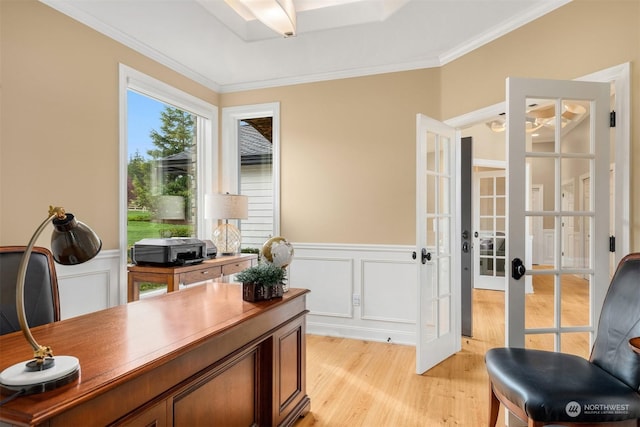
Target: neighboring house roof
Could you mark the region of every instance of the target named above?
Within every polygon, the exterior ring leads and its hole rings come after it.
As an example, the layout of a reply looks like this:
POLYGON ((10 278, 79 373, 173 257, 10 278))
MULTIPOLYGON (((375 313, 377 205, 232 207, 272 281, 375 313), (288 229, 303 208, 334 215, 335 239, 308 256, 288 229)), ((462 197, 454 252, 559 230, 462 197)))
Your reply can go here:
POLYGON ((243 121, 240 122, 238 138, 240 143, 240 148, 241 164, 244 165, 254 164, 271 163, 272 157, 272 143, 261 134, 254 126, 243 121))
MULTIPOLYGON (((242 121, 240 123, 238 136, 240 144, 241 165, 253 164, 271 163, 272 159, 272 143, 267 139, 252 125, 242 121)), ((158 160, 158 167, 163 168, 165 173, 188 173, 194 161, 193 160, 191 150, 185 150, 185 151, 162 158, 158 160)))
POLYGON ((194 161, 192 155, 191 150, 187 149, 185 151, 168 156, 163 158, 157 159, 157 167, 162 168, 164 173, 189 173, 193 165, 194 161))

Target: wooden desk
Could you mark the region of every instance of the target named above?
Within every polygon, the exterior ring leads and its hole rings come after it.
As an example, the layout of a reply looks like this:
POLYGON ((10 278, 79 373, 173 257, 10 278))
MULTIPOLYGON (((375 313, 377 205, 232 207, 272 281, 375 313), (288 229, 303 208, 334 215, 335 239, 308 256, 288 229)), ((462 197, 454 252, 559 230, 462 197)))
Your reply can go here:
POLYGON ((238 254, 240 255, 220 256, 203 262, 198 264, 171 267, 155 266, 128 265, 128 301, 130 302, 138 300, 140 295, 139 284, 147 282, 167 284, 167 293, 178 290, 180 284, 190 284, 218 278, 237 273, 249 267, 257 262, 257 254, 238 254))
MULTIPOLYGON (((305 302, 307 289, 290 289, 283 298, 256 303, 242 301, 240 284, 210 283, 34 328, 33 335, 39 343, 52 346, 55 354, 79 357, 81 367, 80 380, 53 391, 16 398, 0 407, 0 421, 16 425, 73 426, 232 426, 290 426, 310 409, 310 401, 306 393, 305 356, 305 302)), ((20 331, 0 337, 0 370, 29 358, 33 352, 20 331)))

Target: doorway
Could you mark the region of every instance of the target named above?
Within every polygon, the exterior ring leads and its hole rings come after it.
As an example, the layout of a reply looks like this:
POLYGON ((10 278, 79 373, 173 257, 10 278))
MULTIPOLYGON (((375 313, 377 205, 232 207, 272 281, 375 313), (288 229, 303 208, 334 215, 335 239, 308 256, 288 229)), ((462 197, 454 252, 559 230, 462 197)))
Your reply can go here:
POLYGON ((478 289, 505 290, 506 250, 507 237, 506 232, 506 178, 504 169, 496 168, 485 168, 475 167, 474 172, 473 201, 474 233, 474 245, 476 249, 474 253, 474 287, 478 289))
MULTIPOLYGON (((629 151, 630 150, 630 65, 626 63, 585 76, 577 80, 611 82, 611 108, 616 111, 616 126, 611 128, 611 156, 612 161, 611 172, 611 208, 616 210, 612 217, 611 235, 616 236, 615 249, 610 256, 610 271, 615 271, 616 263, 629 251, 630 179, 629 151)), ((500 137, 499 126, 490 127, 495 118, 503 118, 505 104, 501 103, 468 114, 447 120, 446 123, 460 130, 462 137, 472 136, 474 140, 474 163, 483 158, 490 163, 505 162, 505 136, 500 137)), ((532 245, 530 262, 533 267, 550 262, 544 256, 545 248, 553 244, 555 236, 544 229, 542 217, 531 222, 532 245)), ((543 183, 531 183, 530 207, 538 206, 549 195, 543 183)), ((589 194, 582 195, 584 182, 580 181, 574 183, 574 197, 579 198, 577 202, 581 206, 589 200, 589 194)), ((590 237, 581 224, 573 224, 578 234, 573 238, 588 242, 590 237)), ((578 265, 584 262, 584 254, 574 254, 573 262, 578 265)))

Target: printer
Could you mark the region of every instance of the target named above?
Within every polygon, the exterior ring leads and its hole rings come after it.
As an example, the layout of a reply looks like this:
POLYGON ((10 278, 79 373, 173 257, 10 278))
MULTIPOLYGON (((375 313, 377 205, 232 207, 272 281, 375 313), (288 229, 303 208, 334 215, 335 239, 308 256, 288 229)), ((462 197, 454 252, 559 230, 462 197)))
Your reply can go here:
POLYGON ((179 266, 200 263, 207 257, 207 247, 206 243, 200 240, 192 238, 146 238, 135 243, 131 250, 131 258, 134 264, 140 265, 179 266))

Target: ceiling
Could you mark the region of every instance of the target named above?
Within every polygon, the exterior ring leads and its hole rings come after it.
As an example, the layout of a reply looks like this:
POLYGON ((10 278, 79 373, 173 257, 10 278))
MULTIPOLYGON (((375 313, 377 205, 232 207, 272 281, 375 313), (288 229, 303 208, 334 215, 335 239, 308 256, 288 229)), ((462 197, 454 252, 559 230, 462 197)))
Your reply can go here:
POLYGON ((227 92, 441 66, 565 4, 571 0, 293 0, 297 13, 297 35, 285 39, 255 19, 245 20, 222 0, 41 0, 40 1, 153 59, 218 92, 227 92))

